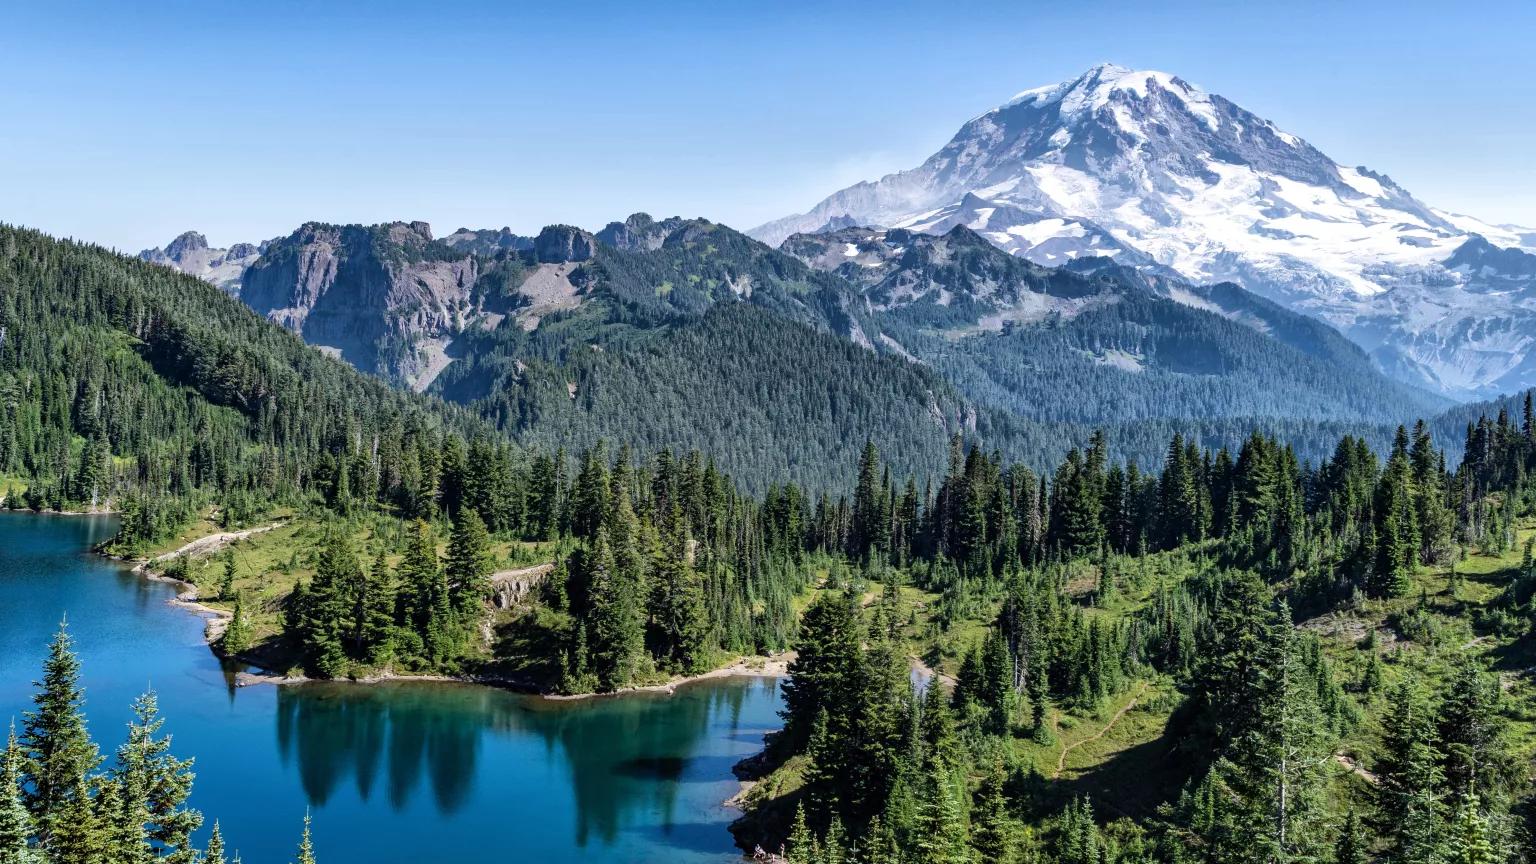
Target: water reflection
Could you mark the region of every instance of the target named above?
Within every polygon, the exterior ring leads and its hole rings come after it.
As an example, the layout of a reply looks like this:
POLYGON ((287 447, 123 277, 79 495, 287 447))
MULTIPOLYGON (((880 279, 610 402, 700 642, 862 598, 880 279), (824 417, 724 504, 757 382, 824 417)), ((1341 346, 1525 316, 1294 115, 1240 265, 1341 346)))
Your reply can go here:
POLYGON ((398 813, 427 791, 440 814, 452 815, 473 798, 480 783, 495 796, 554 794, 568 788, 573 803, 575 844, 585 846, 594 839, 609 845, 628 827, 653 824, 665 835, 672 830, 679 791, 690 782, 717 783, 730 776, 730 766, 759 742, 768 725, 742 727, 742 708, 750 699, 776 699, 776 681, 728 681, 684 688, 674 696, 638 695, 579 702, 552 702, 484 688, 445 684, 405 683, 364 686, 320 683, 278 688, 276 722, 278 749, 284 762, 295 767, 311 804, 323 805, 348 781, 367 802, 382 778, 389 803, 398 813), (541 760, 565 781, 541 789, 528 762, 541 760), (491 747, 492 738, 523 742, 521 747, 491 747), (516 789, 495 781, 499 779, 516 780, 516 789))

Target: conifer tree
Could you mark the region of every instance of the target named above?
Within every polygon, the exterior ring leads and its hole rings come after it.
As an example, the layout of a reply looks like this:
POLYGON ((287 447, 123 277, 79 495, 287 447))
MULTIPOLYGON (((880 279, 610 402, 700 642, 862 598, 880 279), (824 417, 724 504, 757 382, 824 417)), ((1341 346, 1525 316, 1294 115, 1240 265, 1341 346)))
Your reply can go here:
MULTIPOLYGON (((79 684, 79 663, 65 625, 61 624, 51 643, 42 678, 33 697, 36 708, 25 715, 20 743, 25 756, 24 773, 30 780, 23 799, 35 820, 39 845, 53 851, 53 836, 68 810, 78 815, 91 812, 88 776, 102 762, 98 749, 89 737, 83 712, 84 694, 79 684)), ((93 814, 88 825, 82 825, 69 842, 79 844, 79 849, 95 848, 95 824, 93 814)))
POLYGON ((195 776, 191 770, 192 760, 175 758, 170 752, 171 736, 157 737, 164 721, 159 717, 157 697, 151 690, 136 699, 132 707, 133 719, 129 724, 129 738, 118 752, 118 762, 113 778, 122 794, 124 807, 142 811, 148 824, 147 837, 155 843, 159 857, 171 864, 192 864, 197 854, 190 837, 202 825, 202 814, 186 806, 195 776))
POLYGON ((316 858, 314 852, 311 831, 311 817, 308 811, 306 810, 302 835, 294 864, 316 864, 316 858))
POLYGON ((612 690, 630 684, 633 680, 643 648, 643 633, 635 588, 621 571, 614 550, 610 547, 608 528, 599 526, 590 557, 588 620, 587 632, 593 669, 603 689, 612 690))
POLYGON ((49 833, 41 844, 51 864, 107 864, 110 849, 108 832, 98 811, 87 779, 84 775, 73 778, 67 794, 56 791, 51 808, 38 822, 49 824, 49 833))
POLYGON ((236 572, 236 567, 233 548, 226 548, 223 556, 223 574, 220 585, 218 599, 227 601, 233 597, 236 572))
POLYGON ((215 820, 208 843, 198 864, 227 864, 225 854, 225 846, 219 821, 215 820))
POLYGON ((693 540, 680 512, 674 511, 659 550, 650 602, 650 616, 656 636, 657 654, 666 667, 685 674, 701 671, 706 661, 706 644, 709 634, 703 586, 691 563, 693 540))
POLYGON ((0 864, 22 864, 32 832, 32 819, 22 801, 22 782, 23 754, 13 723, 10 727, 6 748, 0 756, 0 864))
POLYGON ((913 860, 917 864, 971 864, 972 860, 964 811, 953 785, 951 768, 941 755, 933 760, 928 772, 929 777, 920 817, 920 828, 913 860))
POLYGON ((476 510, 466 506, 459 513, 450 538, 445 572, 454 609, 467 620, 477 616, 491 592, 491 575, 493 567, 489 536, 484 522, 476 510))
POLYGON ((1333 864, 1368 864, 1369 860, 1368 839, 1359 819, 1354 811, 1350 809, 1340 829, 1339 836, 1335 844, 1332 858, 1333 864))
POLYGON ((1015 860, 1019 845, 1015 824, 1008 811, 1007 797, 1004 788, 1006 773, 1001 762, 996 762, 990 769, 982 782, 973 813, 972 844, 980 860, 989 864, 1007 864, 1015 860))
POLYGON ((244 606, 243 591, 235 595, 234 606, 230 620, 220 639, 220 646, 225 655, 232 657, 237 656, 249 648, 251 640, 250 625, 244 606))
POLYGON ((819 864, 821 856, 819 846, 808 824, 803 803, 797 807, 794 822, 784 850, 785 856, 791 864, 819 864))
POLYGON ((1444 773, 1441 767, 1433 716, 1422 691, 1409 679, 1395 689, 1389 701, 1393 712, 1384 723, 1384 751, 1378 766, 1377 801, 1383 833, 1391 838, 1394 858, 1406 864, 1432 864, 1443 854, 1445 837, 1444 773))
POLYGON ((143 789, 130 785, 132 781, 109 779, 104 781, 95 801, 105 859, 117 864, 147 864, 153 857, 145 826, 149 816, 143 789))
POLYGON ((1501 860, 1491 839, 1488 821, 1479 811, 1478 796, 1474 793, 1465 797, 1457 807, 1450 828, 1446 852, 1446 864, 1493 864, 1501 860))

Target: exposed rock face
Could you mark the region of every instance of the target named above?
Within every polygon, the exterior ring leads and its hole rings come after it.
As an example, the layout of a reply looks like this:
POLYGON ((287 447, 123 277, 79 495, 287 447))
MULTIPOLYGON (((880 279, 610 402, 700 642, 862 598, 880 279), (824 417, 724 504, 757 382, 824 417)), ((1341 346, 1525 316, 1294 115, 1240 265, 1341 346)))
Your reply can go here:
POLYGON ((685 220, 675 217, 658 222, 646 213, 635 213, 622 222, 611 222, 595 235, 597 242, 623 251, 634 252, 654 251, 661 248, 670 235, 685 224, 685 220))
POLYGON ((291 235, 276 242, 245 272, 239 297, 251 308, 302 336, 310 344, 333 348, 358 368, 409 382, 426 362, 417 349, 419 342, 459 332, 472 312, 472 291, 480 273, 479 258, 433 240, 429 226, 424 222, 394 223, 368 227, 306 223, 291 235))
POLYGON ((178 236, 162 249, 147 249, 138 254, 142 260, 171 267, 209 282, 230 294, 238 294, 240 279, 244 271, 259 255, 262 247, 247 243, 237 243, 226 249, 210 248, 205 236, 197 232, 189 231, 178 236))
POLYGON ((537 262, 554 264, 585 261, 592 258, 595 250, 595 241, 593 235, 581 229, 564 225, 546 226, 534 241, 534 249, 537 262))
POLYGON ((461 228, 453 233, 440 238, 443 243, 454 248, 488 257, 493 257, 501 253, 531 251, 534 247, 534 238, 515 234, 507 226, 498 230, 461 228))

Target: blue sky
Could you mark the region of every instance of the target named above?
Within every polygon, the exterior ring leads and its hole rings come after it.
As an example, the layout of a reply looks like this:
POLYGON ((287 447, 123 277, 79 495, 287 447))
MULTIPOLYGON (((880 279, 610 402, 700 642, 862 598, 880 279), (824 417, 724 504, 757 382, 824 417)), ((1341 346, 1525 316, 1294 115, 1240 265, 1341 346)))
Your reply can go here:
POLYGON ((1536 51, 1536 4, 1371 3, 859 2, 776 4, 650 1, 620 3, 16 3, 4 12, 0 45, 0 219, 134 251, 195 227, 217 245, 286 234, 303 221, 428 220, 440 235, 462 225, 530 231, 554 221, 596 227, 634 211, 710 218, 744 228, 806 207, 846 184, 919 164, 964 122, 1025 88, 1067 79, 1101 60, 1174 72, 1303 136, 1340 162, 1383 170, 1427 203, 1489 219, 1536 225, 1536 51))

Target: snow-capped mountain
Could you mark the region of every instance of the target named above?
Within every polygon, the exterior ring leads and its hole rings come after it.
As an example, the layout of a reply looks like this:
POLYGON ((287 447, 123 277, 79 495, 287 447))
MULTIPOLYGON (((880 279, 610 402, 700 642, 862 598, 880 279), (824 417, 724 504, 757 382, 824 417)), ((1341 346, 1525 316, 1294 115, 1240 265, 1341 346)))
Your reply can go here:
POLYGON ((935 234, 963 224, 1013 254, 1054 266, 1084 256, 1107 256, 1123 264, 1172 272, 1198 282, 1230 281, 1330 322, 1368 350, 1391 375, 1455 396, 1470 399, 1536 383, 1536 277, 1523 268, 1522 248, 1536 251, 1536 231, 1488 224, 1427 206, 1382 173, 1340 165, 1306 142, 1229 101, 1167 73, 1100 65, 1071 81, 1023 92, 1000 107, 969 121, 948 144, 919 167, 839 191, 806 213, 766 224, 749 233, 775 246, 795 233, 831 230, 852 225, 914 229, 935 234))

